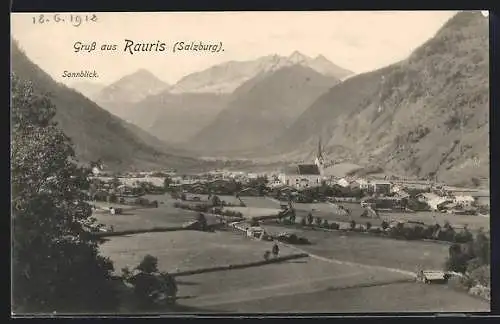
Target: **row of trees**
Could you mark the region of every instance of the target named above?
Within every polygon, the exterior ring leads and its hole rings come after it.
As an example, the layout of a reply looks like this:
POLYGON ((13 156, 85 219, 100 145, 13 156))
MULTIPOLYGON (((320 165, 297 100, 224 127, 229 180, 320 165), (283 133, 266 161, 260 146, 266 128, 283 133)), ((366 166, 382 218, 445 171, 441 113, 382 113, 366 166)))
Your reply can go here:
MULTIPOLYGON (((357 224, 356 220, 351 220, 348 228, 352 231, 367 231, 376 234, 386 235, 390 237, 409 240, 415 240, 430 239, 442 241, 461 243, 466 243, 473 240, 473 236, 466 226, 463 230, 458 231, 453 228, 449 222, 445 222, 443 226, 436 224, 427 226, 418 224, 406 225, 401 222, 392 227, 386 220, 382 221, 379 227, 373 227, 372 223, 368 221, 364 224, 357 224)), ((306 217, 301 218, 299 222, 300 226, 306 226, 333 229, 339 229, 340 225, 334 222, 329 223, 327 219, 323 219, 320 217, 313 217, 312 213, 308 213, 306 217)), ((285 224, 292 225, 296 223, 295 213, 292 209, 287 215, 279 220, 285 224)))
POLYGON ((12 283, 13 287, 12 306, 14 313, 56 312, 113 312, 117 310, 121 299, 116 287, 112 262, 99 254, 98 247, 101 241, 85 229, 86 225, 96 222, 91 217, 91 206, 84 201, 87 197, 84 191, 89 189, 90 168, 84 168, 77 165, 73 148, 69 139, 57 126, 53 119, 56 113, 55 107, 47 96, 37 93, 31 83, 24 82, 12 74, 11 81, 12 96, 11 111, 12 132, 11 143, 12 227, 12 283))
POLYGON ((490 259, 491 253, 490 236, 480 230, 473 239, 465 243, 456 243, 449 247, 449 255, 445 263, 445 270, 458 272, 463 274, 464 276, 459 278, 457 283, 461 288, 469 289, 477 285, 481 285, 490 288, 491 284, 490 259))

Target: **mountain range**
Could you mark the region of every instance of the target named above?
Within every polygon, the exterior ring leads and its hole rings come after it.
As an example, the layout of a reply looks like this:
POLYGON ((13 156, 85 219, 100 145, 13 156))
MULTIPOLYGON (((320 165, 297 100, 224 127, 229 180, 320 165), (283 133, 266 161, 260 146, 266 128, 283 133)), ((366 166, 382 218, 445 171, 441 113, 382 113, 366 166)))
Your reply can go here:
POLYGON ((55 81, 46 73, 30 60, 20 48, 16 41, 11 41, 11 56, 12 70, 20 79, 31 82, 36 93, 48 94, 51 100, 56 107, 56 113, 55 120, 67 136, 71 138, 74 145, 77 158, 82 162, 88 162, 100 159, 109 167, 117 170, 121 169, 176 168, 202 167, 208 163, 188 157, 177 156, 168 151, 168 146, 136 126, 126 122, 114 116, 78 92, 62 84, 55 81))
POLYGON ((70 86, 72 88, 76 90, 88 98, 94 101, 100 91, 106 87, 106 85, 101 83, 82 80, 82 81, 73 82, 70 86))
POLYGON ((126 163, 130 160, 163 161, 197 165, 198 161, 180 155, 216 156, 227 159, 250 159, 263 164, 313 160, 320 138, 328 164, 346 162, 374 169, 382 168, 386 173, 424 178, 434 178, 451 184, 470 185, 474 178, 489 178, 489 42, 488 20, 478 12, 460 12, 453 17, 430 39, 415 50, 404 60, 374 71, 357 75, 337 66, 321 56, 310 58, 298 52, 286 57, 272 55, 245 62, 226 62, 187 76, 170 86, 147 70, 141 70, 101 89, 93 90, 80 84, 80 92, 92 99, 97 105, 77 92, 55 82, 17 50, 13 55, 13 69, 28 79, 32 79, 41 90, 53 92, 60 111, 57 117, 61 125, 72 137, 83 156, 91 157, 104 155, 126 163), (100 106, 113 113, 104 112, 100 106))
POLYGON ((145 69, 141 69, 131 74, 123 77, 117 81, 103 88, 90 98, 95 102, 112 113, 120 117, 126 116, 130 106, 152 95, 155 95, 163 91, 169 87, 167 83, 162 81, 152 73, 145 69))
POLYGON ((265 56, 255 60, 245 61, 231 61, 217 65, 202 71, 190 74, 180 80, 171 88, 171 92, 176 93, 196 92, 197 93, 231 93, 247 81, 261 74, 276 71, 284 67, 299 65, 310 68, 321 74, 339 79, 343 79, 353 74, 353 72, 336 65, 321 55, 315 58, 311 58, 295 50, 290 56, 271 55, 265 56))
POLYGON ((381 69, 352 77, 333 87, 319 98, 274 142, 253 152, 253 156, 269 156, 274 154, 281 159, 292 158, 311 159, 316 150, 318 137, 323 139, 327 157, 332 161, 352 161, 365 166, 381 165, 386 171, 425 178, 436 177, 441 181, 457 184, 470 184, 472 178, 489 178, 489 40, 488 21, 478 12, 460 12, 449 20, 433 37, 417 49, 405 60, 381 69))
POLYGON ((215 154, 235 150, 243 150, 261 146, 272 141, 288 127, 322 94, 340 81, 334 77, 323 75, 310 68, 298 64, 285 67, 275 71, 269 71, 249 80, 235 90, 231 95, 226 108, 222 110, 212 123, 197 134, 189 143, 189 147, 200 150, 210 151, 215 154))
MULTIPOLYGON (((199 132, 208 127, 217 128, 219 123, 226 123, 224 115, 237 116, 239 111, 249 109, 247 113, 265 113, 260 118, 266 120, 274 119, 274 126, 265 130, 249 127, 248 131, 259 131, 263 136, 271 139, 294 118, 300 114, 312 101, 343 77, 352 73, 335 65, 322 56, 312 59, 296 51, 287 57, 275 55, 264 57, 253 61, 224 63, 205 70, 188 75, 173 86, 166 85, 150 72, 143 70, 135 72, 104 88, 96 95, 90 98, 113 114, 138 126, 161 140, 174 144, 189 143, 190 147, 204 150, 214 145, 207 146, 207 141, 212 141, 218 136, 203 138, 203 134, 211 133, 210 128, 204 133, 199 132), (200 87, 186 87, 185 84, 209 84, 215 88, 203 87, 204 91, 200 91, 200 87), (274 89, 272 93, 267 93, 267 88, 274 89), (231 79, 231 89, 226 87, 231 79)), ((241 140, 239 145, 246 146, 241 136, 233 138, 228 148, 233 148, 234 140, 241 140)), ((218 140, 218 149, 225 149, 225 144, 218 140)), ((255 141, 247 143, 255 145, 255 141)))

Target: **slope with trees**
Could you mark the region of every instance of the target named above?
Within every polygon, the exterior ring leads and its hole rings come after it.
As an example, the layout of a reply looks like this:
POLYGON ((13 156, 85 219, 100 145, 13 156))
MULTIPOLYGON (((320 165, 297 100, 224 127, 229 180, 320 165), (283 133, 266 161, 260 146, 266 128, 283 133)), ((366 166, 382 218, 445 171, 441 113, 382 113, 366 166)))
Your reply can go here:
POLYGON ((297 155, 307 159, 315 150, 318 136, 323 137, 327 158, 338 160, 350 160, 365 165, 377 165, 395 173, 426 178, 438 176, 439 181, 467 184, 474 178, 488 177, 489 171, 489 50, 488 21, 478 12, 460 12, 453 17, 428 41, 418 48, 405 60, 381 69, 352 77, 332 88, 307 109, 279 138, 266 149, 261 148, 255 154, 267 155, 277 152, 281 155, 297 155))

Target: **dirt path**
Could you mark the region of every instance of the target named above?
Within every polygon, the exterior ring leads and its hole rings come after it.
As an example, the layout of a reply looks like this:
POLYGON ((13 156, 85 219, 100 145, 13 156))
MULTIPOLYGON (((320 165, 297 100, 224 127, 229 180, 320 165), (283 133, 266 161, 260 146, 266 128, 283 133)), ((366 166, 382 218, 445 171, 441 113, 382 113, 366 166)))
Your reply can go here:
POLYGON ((309 254, 310 257, 326 262, 345 265, 356 266, 367 269, 372 269, 383 270, 397 273, 405 275, 412 277, 416 277, 416 273, 408 271, 401 269, 387 267, 379 266, 369 265, 358 263, 328 258, 313 254, 307 251, 302 249, 295 246, 282 243, 279 243, 292 249, 300 252, 309 254))

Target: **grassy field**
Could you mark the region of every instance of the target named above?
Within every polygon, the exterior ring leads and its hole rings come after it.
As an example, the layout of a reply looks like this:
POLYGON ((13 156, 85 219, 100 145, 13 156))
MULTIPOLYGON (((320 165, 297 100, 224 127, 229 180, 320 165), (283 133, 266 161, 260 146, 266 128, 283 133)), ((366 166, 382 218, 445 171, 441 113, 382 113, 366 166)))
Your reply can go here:
POLYGON ((343 289, 329 289, 308 293, 299 293, 259 299, 255 300, 237 301, 224 304, 205 306, 206 312, 230 312, 261 313, 271 312, 318 313, 390 312, 490 312, 490 304, 466 294, 456 292, 445 286, 437 285, 427 285, 412 283, 392 283, 378 285, 370 287, 359 287, 343 289))
POLYGON ((282 210, 278 208, 267 208, 245 207, 227 207, 226 210, 231 210, 237 212, 241 212, 245 218, 249 218, 263 216, 267 216, 278 215, 278 213, 282 210))
MULTIPOLYGON (((119 270, 125 266, 133 267, 137 265, 145 255, 149 254, 158 258, 160 270, 171 272, 190 270, 200 268, 243 263, 263 260, 264 251, 272 249, 272 243, 268 242, 252 240, 230 232, 218 232, 212 233, 193 231, 177 231, 179 232, 151 233, 112 237, 101 246, 101 252, 115 262, 115 270, 119 270)), ((285 255, 297 252, 284 246, 280 254, 285 255)))
POLYGON ((262 208, 280 208, 280 203, 272 199, 264 197, 241 197, 242 201, 243 200, 247 207, 262 208))
MULTIPOLYGON (((125 206, 127 207, 122 215, 111 215, 108 213, 95 213, 93 217, 97 218, 98 222, 108 226, 113 226, 115 231, 138 229, 147 229, 160 226, 180 226, 188 222, 196 219, 197 213, 173 207, 172 203, 174 200, 169 197, 163 196, 151 196, 156 198, 160 203, 158 208, 130 208, 130 206, 125 206)), ((111 206, 120 207, 117 204, 99 203, 103 206, 111 206)), ((207 215, 207 221, 211 222, 213 221, 209 215, 207 215)))
MULTIPOLYGON (((360 263, 370 265, 394 268, 415 272, 418 265, 428 269, 442 269, 448 254, 449 245, 431 242, 421 241, 413 241, 397 240, 358 233, 352 233, 330 232, 297 229, 292 231, 300 236, 308 238, 312 244, 301 246, 301 249, 320 256, 344 261, 360 263)), ((266 225, 262 226, 270 232, 293 232, 280 226, 266 225)))
MULTIPOLYGON (((355 266, 325 262, 310 258, 281 263, 265 265, 258 268, 252 268, 216 273, 210 273, 188 276, 179 278, 179 288, 180 303, 187 306, 208 307, 220 304, 249 302, 273 297, 294 295, 313 292, 320 290, 356 285, 385 283, 408 279, 408 276, 379 270, 369 270, 355 266)), ((316 303, 316 299, 301 302, 310 306, 316 303)), ((271 311, 276 311, 271 304, 266 308, 271 311)), ((289 304, 291 311, 295 305, 289 304)))
MULTIPOLYGON (((199 312, 329 312, 412 311, 473 311, 488 309, 488 304, 461 293, 449 290, 444 287, 430 287, 414 283, 400 284, 412 277, 407 274, 390 271, 378 267, 392 267, 415 272, 417 263, 427 268, 440 268, 447 254, 447 246, 433 243, 400 241, 356 235, 348 236, 317 231, 302 231, 301 235, 309 238, 314 245, 299 247, 313 255, 308 258, 250 268, 177 277, 179 289, 179 305, 185 307, 196 307, 199 312)), ((138 264, 146 254, 150 254, 158 258, 160 270, 174 272, 214 266, 243 263, 262 260, 264 251, 271 249, 272 243, 252 240, 231 232, 222 232, 209 233, 193 231, 154 233, 112 237, 101 246, 102 254, 110 257, 114 262, 116 272, 126 266, 132 268, 138 264)), ((296 248, 281 246, 281 256, 299 252, 296 248)), ((268 226, 272 229, 283 231, 279 226, 268 226)), ((159 210, 168 208, 163 205, 159 210)))

